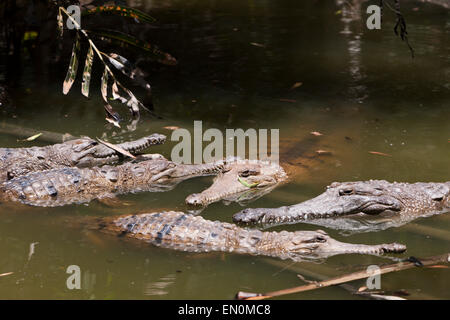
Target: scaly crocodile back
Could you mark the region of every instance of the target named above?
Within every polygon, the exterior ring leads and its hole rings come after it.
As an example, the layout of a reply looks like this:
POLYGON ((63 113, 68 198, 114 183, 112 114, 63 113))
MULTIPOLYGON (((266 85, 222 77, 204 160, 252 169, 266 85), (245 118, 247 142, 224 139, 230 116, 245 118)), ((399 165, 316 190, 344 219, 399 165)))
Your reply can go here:
POLYGON ((7 200, 14 201, 18 201, 29 205, 51 207, 74 203, 79 203, 91 200, 93 197, 93 192, 85 192, 90 179, 93 175, 91 171, 87 169, 69 168, 63 168, 33 173, 4 182, 0 187, 0 191, 7 200))
MULTIPOLYGON (((121 157, 116 151, 88 137, 87 137, 56 144, 40 147, 18 148, 0 148, 0 182, 34 172, 66 167, 91 167, 98 166, 119 161, 121 157)), ((136 154, 152 145, 161 144, 165 142, 166 136, 159 134, 154 134, 132 141, 128 141, 115 145, 133 154, 136 154)))
POLYGON ((226 252, 256 253, 255 244, 261 240, 263 232, 256 230, 248 230, 240 228, 235 225, 223 222, 206 220, 199 216, 195 216, 178 212, 172 212, 153 213, 137 215, 131 215, 115 219, 112 223, 113 226, 117 227, 119 232, 123 232, 129 237, 145 241, 154 245, 178 250, 194 252, 223 251, 226 252))
MULTIPOLYGON (((176 166, 176 164, 166 159, 152 159, 138 162, 128 162, 118 166, 108 166, 88 168, 65 168, 42 171, 18 177, 0 184, 0 198, 9 201, 18 201, 28 205, 52 207, 76 203, 85 203, 97 198, 105 198, 120 194, 147 191, 154 192, 170 190, 184 178, 173 178, 169 176, 176 166)), ((187 170, 184 179, 189 177, 187 170)))
POLYGON ((380 254, 387 252, 403 252, 407 247, 398 244, 364 245, 343 243, 331 238, 323 231, 271 232, 265 232, 258 230, 241 228, 233 224, 223 222, 206 220, 199 216, 170 211, 165 212, 102 218, 96 221, 95 228, 99 228, 103 232, 122 235, 158 246, 177 250, 195 252, 206 252, 213 251, 232 252, 255 255, 263 255, 298 261, 322 258, 332 255, 346 253, 380 254))

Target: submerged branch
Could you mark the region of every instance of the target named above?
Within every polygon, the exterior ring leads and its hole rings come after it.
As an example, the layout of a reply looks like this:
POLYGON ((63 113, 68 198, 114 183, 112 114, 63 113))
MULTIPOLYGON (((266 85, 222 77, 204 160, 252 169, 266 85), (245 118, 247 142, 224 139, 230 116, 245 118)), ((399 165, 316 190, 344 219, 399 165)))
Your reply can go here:
POLYGON ((11 135, 23 139, 40 133, 42 134, 38 137, 39 141, 43 141, 51 143, 61 143, 67 141, 78 138, 68 133, 63 134, 61 133, 47 131, 39 130, 23 127, 16 125, 0 122, 0 133, 5 134, 11 135))
MULTIPOLYGON (((364 270, 352 273, 326 280, 309 284, 286 289, 264 293, 248 293, 238 292, 236 297, 241 298, 243 300, 259 300, 296 293, 308 291, 330 286, 337 285, 356 280, 367 278, 374 275, 364 270)), ((418 265, 417 261, 411 260, 404 261, 393 264, 380 267, 380 275, 383 274, 410 269, 418 265)), ((422 266, 431 266, 440 263, 450 263, 450 253, 446 253, 441 255, 425 258, 420 260, 422 266)))

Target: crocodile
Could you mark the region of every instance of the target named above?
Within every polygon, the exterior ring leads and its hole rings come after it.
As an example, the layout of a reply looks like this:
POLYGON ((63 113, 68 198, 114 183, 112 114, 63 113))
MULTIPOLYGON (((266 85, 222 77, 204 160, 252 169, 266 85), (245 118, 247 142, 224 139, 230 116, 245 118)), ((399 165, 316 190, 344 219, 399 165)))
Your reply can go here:
MULTIPOLYGON (((280 172, 276 170, 269 171, 265 169, 274 167, 273 165, 261 162, 259 164, 238 159, 226 159, 204 164, 178 164, 168 160, 162 156, 154 154, 149 157, 141 156, 135 160, 116 166, 105 165, 101 167, 83 168, 70 167, 41 171, 18 177, 0 184, 0 201, 17 201, 27 205, 51 207, 90 202, 95 199, 113 198, 114 195, 147 191, 151 192, 168 191, 173 189, 179 182, 193 177, 218 174, 222 177, 228 177, 227 173, 231 172, 237 174, 236 168, 241 169, 241 174, 247 178, 239 178, 242 183, 246 183, 243 179, 247 179, 251 182, 249 172, 255 172, 259 170, 265 173, 260 181, 262 185, 264 181, 270 181, 270 173, 275 176, 280 172)), ((216 181, 215 185, 220 184, 223 188, 227 188, 227 184, 216 181)), ((230 193, 216 195, 215 199, 219 200, 221 196, 230 195, 230 193)), ((246 190, 250 189, 251 185, 246 185, 246 190)), ((242 189, 234 189, 235 193, 242 189)))
POLYGON ((209 252, 214 251, 231 252, 254 255, 262 255, 297 261, 323 259, 334 255, 345 254, 366 254, 377 255, 387 253, 401 253, 407 249, 404 245, 395 243, 374 245, 354 244, 340 242, 332 238, 322 230, 313 231, 279 232, 265 232, 255 229, 246 229, 230 223, 206 220, 200 216, 171 211, 114 217, 95 218, 95 223, 86 222, 90 229, 97 229, 104 232, 132 238, 165 248, 193 252, 209 252))
POLYGON ((248 224, 255 223, 266 224, 277 224, 314 221, 326 219, 330 222, 344 216, 352 216, 356 217, 367 216, 383 217, 392 222, 384 226, 398 226, 417 218, 450 211, 450 182, 436 183, 425 183, 421 182, 413 183, 393 183, 383 180, 371 180, 369 181, 347 182, 335 182, 328 186, 325 192, 314 198, 295 205, 276 208, 247 208, 233 215, 233 222, 248 224))
POLYGON ((208 188, 202 192, 189 195, 185 200, 186 204, 193 206, 206 206, 211 203, 221 200, 225 202, 237 202, 243 205, 260 197, 269 192, 279 184, 288 178, 283 168, 277 164, 266 161, 250 160, 236 160, 233 166, 229 166, 224 172, 219 174, 214 180, 213 184, 208 188))
MULTIPOLYGON (((88 137, 84 137, 57 144, 41 147, 19 148, 0 148, 0 182, 30 173, 45 170, 66 167, 91 167, 116 162, 122 157, 119 153, 95 140, 88 137)), ((134 141, 125 142, 117 145, 119 147, 133 154, 138 153, 152 145, 161 144, 165 142, 166 136, 159 134, 153 134, 134 141)))
POLYGON ((224 170, 227 162, 219 161, 208 164, 191 165, 187 164, 177 164, 166 159, 160 155, 156 154, 149 157, 143 156, 131 161, 115 166, 105 165, 101 167, 84 168, 70 167, 41 171, 18 177, 0 184, 0 201, 17 201, 28 205, 50 207, 84 203, 97 199, 113 198, 119 194, 147 191, 154 192, 171 190, 180 182, 191 177, 216 174, 224 170))

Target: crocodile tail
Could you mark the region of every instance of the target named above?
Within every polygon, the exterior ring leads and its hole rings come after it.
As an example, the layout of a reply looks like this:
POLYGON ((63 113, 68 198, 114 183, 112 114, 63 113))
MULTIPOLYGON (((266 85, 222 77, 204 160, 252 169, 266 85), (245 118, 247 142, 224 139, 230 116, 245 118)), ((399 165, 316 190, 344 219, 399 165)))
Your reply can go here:
MULTIPOLYGON (((117 146, 133 154, 136 154, 146 149, 152 145, 156 145, 163 144, 166 140, 166 136, 161 134, 154 134, 132 141, 127 141, 121 144, 117 144, 117 146)), ((95 152, 95 156, 99 158, 106 158, 118 153, 116 151, 102 144, 99 144, 95 152)))

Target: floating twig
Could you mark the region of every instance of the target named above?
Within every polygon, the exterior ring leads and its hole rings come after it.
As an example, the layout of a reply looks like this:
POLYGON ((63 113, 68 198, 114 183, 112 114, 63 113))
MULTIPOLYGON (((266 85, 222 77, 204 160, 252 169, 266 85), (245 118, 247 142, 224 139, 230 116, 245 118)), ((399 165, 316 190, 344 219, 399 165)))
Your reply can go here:
POLYGON ((392 157, 392 155, 385 153, 374 151, 369 151, 370 154, 379 155, 381 156, 392 157))

